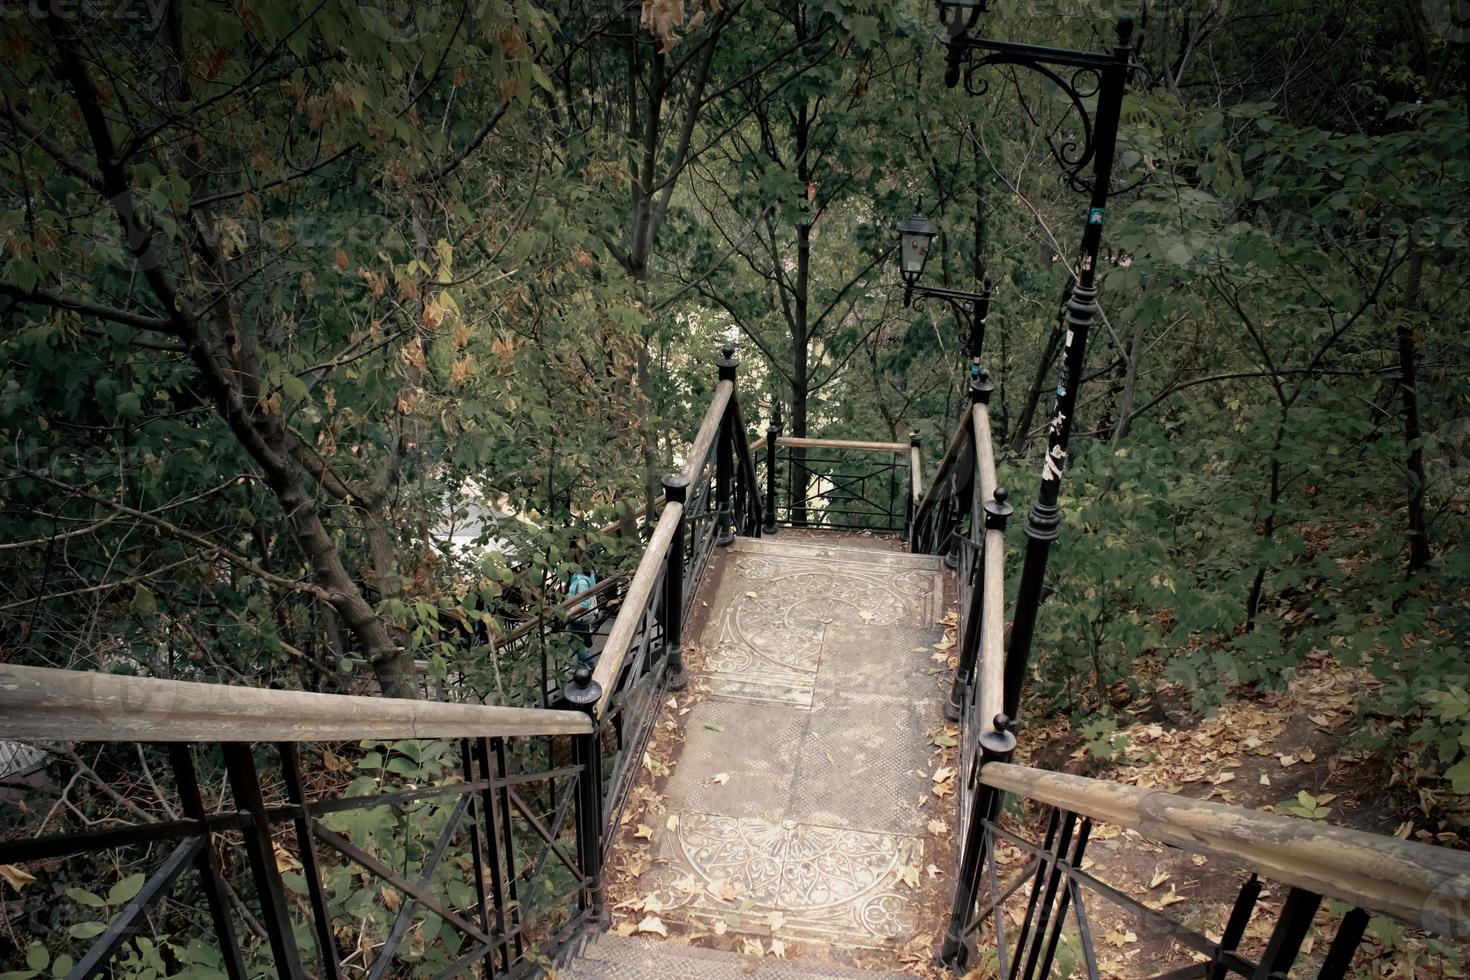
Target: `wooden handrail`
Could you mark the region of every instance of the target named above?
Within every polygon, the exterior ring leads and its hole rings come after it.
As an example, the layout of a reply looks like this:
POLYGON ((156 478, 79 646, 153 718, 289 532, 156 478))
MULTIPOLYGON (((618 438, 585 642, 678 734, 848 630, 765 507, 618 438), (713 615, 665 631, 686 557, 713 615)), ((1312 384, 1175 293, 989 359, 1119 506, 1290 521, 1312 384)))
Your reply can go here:
POLYGON ((908 451, 911 447, 905 443, 805 438, 780 436, 777 440, 777 446, 796 448, 831 449, 843 449, 878 452, 888 452, 899 453, 908 451))
POLYGON ((1421 927, 1429 917, 1449 922, 1465 919, 1465 898, 1470 895, 1470 853, 1246 808, 1214 803, 1107 781, 1001 763, 985 764, 979 778, 988 786, 1124 828, 1184 850, 1212 855, 1241 865, 1275 881, 1338 899, 1421 927))
POLYGON ((988 408, 985 403, 976 403, 973 408, 972 422, 976 452, 976 464, 979 481, 979 501, 982 506, 984 502, 992 499, 997 486, 996 467, 988 408))
POLYGON ((583 734, 593 731, 591 721, 581 712, 297 692, 14 665, 0 665, 0 738, 19 740, 198 742, 282 742, 417 738, 452 738, 583 734))
POLYGON ((593 680, 601 686, 602 692, 596 707, 596 716, 601 717, 605 712, 633 640, 641 627, 648 604, 653 600, 653 591, 666 560, 669 547, 675 533, 680 532, 684 509, 683 503, 671 502, 666 505, 627 591, 594 670, 593 680))
POLYGON ((1004 646, 1004 556, 1005 534, 1000 529, 984 530, 984 502, 993 499, 997 481, 987 404, 976 403, 971 414, 976 453, 978 492, 972 534, 983 535, 983 601, 977 671, 979 723, 982 736, 996 731, 994 720, 1003 708, 1004 666, 1005 653, 1004 646))
MULTIPOLYGON (((594 713, 600 718, 605 714, 631 645, 641 626, 660 572, 665 564, 669 547, 675 533, 679 532, 684 512, 683 503, 669 502, 665 506, 626 592, 594 671, 593 680, 603 689, 594 713)), ((734 393, 734 382, 726 380, 719 382, 693 443, 682 475, 691 484, 702 478, 723 419, 734 393)))
POLYGON ((699 480, 705 468, 712 447, 720 429, 720 425, 734 391, 734 383, 727 380, 717 384, 714 396, 704 416, 689 453, 682 475, 693 485, 699 480))
POLYGON ((956 427, 955 431, 924 496, 915 511, 915 526, 921 526, 935 503, 933 494, 947 479, 964 446, 973 438, 973 415, 967 412, 956 427))

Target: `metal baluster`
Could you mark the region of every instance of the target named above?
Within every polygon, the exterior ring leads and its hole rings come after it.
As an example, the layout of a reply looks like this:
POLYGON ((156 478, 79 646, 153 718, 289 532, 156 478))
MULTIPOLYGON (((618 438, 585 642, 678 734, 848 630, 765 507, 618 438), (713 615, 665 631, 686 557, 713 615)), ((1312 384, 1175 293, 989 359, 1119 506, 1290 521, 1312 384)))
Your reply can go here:
POLYGON ((331 916, 321 878, 319 861, 312 829, 312 816, 301 777, 298 745, 292 742, 282 742, 277 745, 288 798, 297 811, 294 820, 303 873, 308 885, 308 894, 319 955, 326 976, 335 980, 341 976, 338 952, 333 934, 331 916))
POLYGON ((1206 973, 1207 980, 1225 980, 1229 972, 1226 959, 1234 956, 1247 927, 1262 889, 1258 876, 1253 872, 1249 879, 1242 885, 1232 908, 1214 957, 1206 973))
POLYGON ((1321 900, 1321 895, 1294 886, 1289 892, 1256 971, 1253 980, 1285 980, 1300 950, 1321 900))
MULTIPOLYGON (((1036 872, 1029 892, 1026 911, 1017 935, 1015 955, 1008 975, 1009 980, 1014 980, 1027 947, 1048 864, 1044 857, 1038 856, 1036 872)), ((1052 808, 1050 813, 1042 847, 1043 852, 1050 853, 1056 841, 1060 823, 1060 810, 1052 808)))
POLYGON ((1044 978, 1049 977, 1055 954, 1065 922, 1071 896, 1071 889, 1070 869, 1080 868, 1090 833, 1091 823, 1090 818, 1083 818, 1071 856, 1067 861, 1064 869, 1058 864, 1064 878, 1055 919, 1039 975, 1044 978))
MULTIPOLYGON (((491 933, 486 889, 483 847, 479 818, 480 805, 472 792, 470 809, 468 815, 474 879, 481 928, 487 935, 491 933)), ((462 774, 466 784, 473 784, 476 780, 471 739, 460 739, 461 766, 462 774)))
POLYGON ((524 953, 522 909, 518 893, 512 818, 508 787, 505 782, 507 771, 505 739, 501 737, 491 738, 491 744, 495 757, 495 767, 493 780, 498 790, 500 810, 500 819, 504 834, 505 856, 505 872, 510 910, 510 927, 514 932, 513 943, 516 961, 520 960, 524 953))
MULTIPOLYGON (((202 832, 202 848, 194 860, 213 922, 216 942, 221 952, 229 980, 246 980, 247 973, 225 896, 225 887, 218 855, 208 830, 202 832)), ((183 743, 168 743, 167 748, 184 815, 192 820, 205 821, 207 814, 189 746, 183 743)))
POLYGON ((1371 916, 1361 908, 1353 908, 1344 917, 1334 938, 1318 975, 1318 980, 1340 980, 1347 975, 1355 953, 1361 941, 1371 916))
POLYGON ((513 964, 507 936, 508 921, 505 897, 506 888, 502 873, 500 846, 510 847, 508 828, 502 830, 499 810, 496 806, 494 772, 490 759, 489 739, 482 737, 474 741, 474 753, 478 762, 481 780, 486 784, 480 793, 480 808, 485 827, 487 851, 490 861, 490 873, 491 897, 494 905, 496 922, 495 936, 501 940, 500 945, 502 972, 508 972, 513 964))
POLYGON ((244 830, 243 837, 272 954, 279 975, 295 980, 304 980, 305 976, 295 940, 286 897, 276 862, 268 815, 261 791, 256 765, 249 744, 223 743, 222 749, 232 793, 237 806, 249 814, 252 824, 244 830))
MULTIPOLYGON (((1044 872, 1046 881, 1044 894, 1037 906, 1038 912, 1036 928, 1025 937, 1029 943, 1023 975, 1026 980, 1033 980, 1046 974, 1036 972, 1042 949, 1042 942, 1050 922, 1061 876, 1061 863, 1070 846, 1078 816, 1066 810, 1062 815, 1060 828, 1054 849, 1049 849, 1050 859, 1043 863, 1039 871, 1044 872)), ((1018 948, 1017 959, 1012 966, 1012 980, 1021 961, 1020 952, 1018 948)))
MULTIPOLYGON (((682 630, 684 602, 685 529, 689 522, 686 515, 672 536, 666 559, 663 594, 661 606, 664 641, 667 646, 667 671, 669 689, 682 692, 687 686, 682 650, 682 630)), ((682 475, 670 474, 662 477, 665 499, 670 503, 686 504, 688 482, 682 475)))

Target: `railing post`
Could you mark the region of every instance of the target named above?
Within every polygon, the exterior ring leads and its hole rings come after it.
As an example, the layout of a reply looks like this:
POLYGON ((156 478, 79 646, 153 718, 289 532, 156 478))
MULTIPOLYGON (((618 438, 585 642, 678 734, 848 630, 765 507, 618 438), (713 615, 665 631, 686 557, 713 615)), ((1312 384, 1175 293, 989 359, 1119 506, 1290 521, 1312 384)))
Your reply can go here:
MULTIPOLYGON (((668 686, 672 691, 683 691, 687 686, 682 651, 682 622, 684 602, 685 523, 682 519, 670 542, 664 575, 663 610, 662 618, 666 651, 668 686)), ((670 474, 661 478, 666 502, 683 505, 687 499, 688 482, 682 475, 670 474)))
POLYGON ((1059 492, 1062 473, 1068 461, 1067 446, 1075 412, 1089 330, 1099 314, 1096 272, 1116 145, 1116 138, 1131 52, 1132 20, 1126 17, 1118 20, 1114 62, 1102 70, 1096 117, 1097 148, 1094 158, 1090 205, 1084 230, 1077 282, 1066 304, 1067 329, 1055 407, 1048 428, 1048 442, 1038 498, 1028 514, 1025 531, 1028 539, 1006 663, 1005 712, 1015 719, 1029 660, 1051 542, 1058 536, 1060 524, 1059 492))
POLYGON ((915 477, 922 439, 921 433, 917 430, 911 430, 910 437, 909 491, 907 497, 904 537, 913 551, 914 522, 915 512, 919 502, 914 495, 915 477))
POLYGON ((581 871, 586 883, 584 910, 590 910, 593 919, 600 922, 606 916, 602 875, 602 796, 601 757, 597 727, 596 706, 602 695, 602 686, 593 679, 591 668, 581 666, 574 671, 572 683, 563 690, 563 700, 571 709, 585 712, 593 722, 594 732, 573 736, 574 764, 581 766, 577 786, 576 836, 581 871))
MULTIPOLYGON (((716 455, 716 475, 717 545, 726 546, 733 542, 733 514, 731 504, 731 489, 733 474, 733 456, 734 448, 733 413, 728 407, 721 418, 716 455)), ((739 359, 732 345, 723 347, 721 358, 717 362, 720 381, 735 383, 739 359)), ((731 400, 733 405, 735 396, 732 391, 731 400)))
POLYGON ((997 486, 993 501, 986 502, 985 530, 981 529, 975 562, 971 571, 973 591, 964 623, 960 624, 960 658, 949 700, 945 706, 944 713, 947 720, 954 723, 960 720, 969 687, 972 682, 981 644, 981 623, 985 592, 983 567, 986 530, 993 527, 1003 532, 1013 509, 1007 502, 1007 491, 997 486))
MULTIPOLYGON (((951 916, 938 958, 939 964, 962 971, 969 960, 970 950, 965 933, 978 899, 990 840, 987 825, 998 817, 1003 800, 1003 793, 981 782, 977 787, 968 822, 961 830, 962 848, 951 916)), ((1009 761, 1015 747, 1015 737, 1007 730, 1011 720, 1002 713, 993 719, 993 729, 980 737, 981 758, 979 764, 982 771, 985 763, 1009 761)))
POLYGON ((766 450, 766 510, 763 531, 765 535, 774 535, 778 532, 777 515, 778 460, 778 442, 782 431, 778 410, 766 430, 767 437, 766 450))
MULTIPOLYGON (((939 956, 940 963, 959 969, 965 966, 969 956, 965 932, 978 898, 989 840, 986 825, 999 815, 1003 793, 977 780, 976 797, 970 809, 969 823, 961 829, 962 848, 951 917, 939 956)), ((980 754, 977 766, 979 777, 987 763, 1009 761, 1016 744, 1014 735, 1009 731, 1011 719, 1003 712, 990 720, 991 727, 982 731, 977 738, 980 754)), ((1007 504, 1004 489, 997 488, 994 499, 985 503, 984 529, 980 531, 982 542, 992 529, 1003 533, 1013 509, 1007 504)), ((983 584, 983 551, 976 563, 980 580, 983 584)), ((982 631, 976 615, 975 647, 979 644, 982 631)), ((972 599, 972 608, 983 608, 982 595, 972 599)), ((960 752, 967 752, 971 749, 962 741, 960 752)), ((972 670, 975 657, 970 654, 972 670)), ((961 677, 957 672, 957 687, 961 677)))

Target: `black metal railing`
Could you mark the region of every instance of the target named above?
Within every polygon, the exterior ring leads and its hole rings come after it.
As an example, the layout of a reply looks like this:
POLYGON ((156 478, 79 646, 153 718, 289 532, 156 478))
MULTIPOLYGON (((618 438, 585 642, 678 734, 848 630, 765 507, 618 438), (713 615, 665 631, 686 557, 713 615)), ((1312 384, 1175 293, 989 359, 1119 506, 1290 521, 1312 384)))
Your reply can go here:
POLYGON ((38 743, 59 785, 88 784, 96 793, 77 791, 39 836, 11 824, 0 847, 0 861, 48 884, 20 897, 29 939, 45 948, 52 974, 73 977, 186 973, 231 977, 456 976, 471 970, 502 978, 545 959, 592 914, 591 883, 584 870, 597 840, 580 835, 565 803, 596 771, 576 759, 593 738, 590 720, 574 712, 389 701, 378 698, 273 691, 34 668, 0 667, 4 736, 38 743), (549 770, 541 764, 540 742, 551 741, 563 763, 549 770), (147 798, 124 796, 139 781, 149 786, 147 798), (89 739, 57 746, 47 736, 89 739), (449 729, 463 733, 459 738, 426 737, 449 729))
POLYGON ((1344 978, 1374 914, 1450 936, 1467 927, 1465 903, 1470 894, 1470 855, 1449 849, 1102 781, 996 762, 981 776, 984 792, 1010 792, 1028 803, 1024 809, 1004 816, 993 810, 980 816, 984 859, 977 899, 961 929, 965 942, 991 951, 990 970, 1006 980, 1030 980, 1058 975, 1108 976, 1109 968, 1099 963, 1099 935, 1134 930, 1151 948, 1157 977, 1286 977, 1294 969, 1323 980, 1344 978), (1244 869, 1216 872, 1232 880, 1234 896, 1228 912, 1212 923, 1193 908, 1187 918, 1145 904, 1084 858, 1096 826, 1129 831, 1244 869), (1308 942, 1314 930, 1331 933, 1326 943, 1308 942), (1326 898, 1343 903, 1324 918, 1326 898), (1266 887, 1281 904, 1259 902, 1266 887))
POLYGON ((764 526, 768 533, 779 527, 905 533, 913 511, 913 444, 780 437, 778 425, 772 424, 760 446, 760 475, 766 491, 764 526))

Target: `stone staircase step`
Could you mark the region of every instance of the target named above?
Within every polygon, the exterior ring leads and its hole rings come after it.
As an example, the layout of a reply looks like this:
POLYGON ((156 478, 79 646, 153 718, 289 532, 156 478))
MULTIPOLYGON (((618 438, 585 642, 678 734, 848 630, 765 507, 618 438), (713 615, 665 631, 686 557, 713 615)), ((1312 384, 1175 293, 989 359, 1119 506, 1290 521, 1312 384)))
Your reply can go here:
POLYGON ((588 944, 581 957, 557 972, 558 980, 730 980, 793 978, 800 980, 914 980, 909 974, 873 972, 811 961, 777 959, 769 956, 759 959, 734 952, 690 946, 681 943, 637 937, 625 938, 608 933, 596 938, 588 944))

